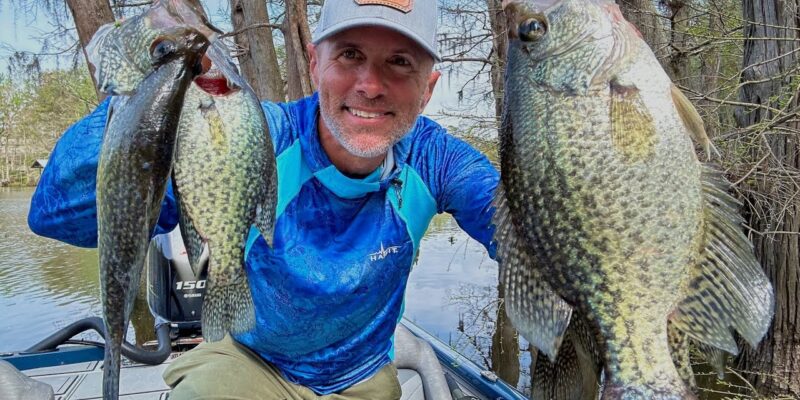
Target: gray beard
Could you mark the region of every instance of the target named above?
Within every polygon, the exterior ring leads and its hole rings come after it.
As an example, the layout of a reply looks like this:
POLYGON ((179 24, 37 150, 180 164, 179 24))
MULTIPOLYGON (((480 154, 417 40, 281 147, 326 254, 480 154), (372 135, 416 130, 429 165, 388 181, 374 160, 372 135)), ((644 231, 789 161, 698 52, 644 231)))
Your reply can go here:
POLYGON ((391 136, 392 140, 384 146, 373 148, 363 149, 356 147, 353 143, 349 142, 342 132, 344 130, 332 118, 322 111, 322 106, 320 112, 323 121, 339 144, 347 151, 354 156, 365 158, 372 158, 387 154, 390 149, 405 136, 413 124, 400 132, 391 132, 391 136))

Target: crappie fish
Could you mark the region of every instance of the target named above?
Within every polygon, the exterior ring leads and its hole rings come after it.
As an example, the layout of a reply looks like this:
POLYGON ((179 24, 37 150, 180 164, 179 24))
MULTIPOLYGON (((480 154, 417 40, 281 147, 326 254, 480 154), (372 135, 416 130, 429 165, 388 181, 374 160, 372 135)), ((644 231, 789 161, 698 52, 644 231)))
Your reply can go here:
MULTIPOLYGON (((668 336, 668 325, 694 340, 736 355, 738 350, 732 329, 754 347, 767 331, 773 314, 774 292, 742 230, 743 219, 738 213, 739 204, 728 192, 730 185, 719 171, 698 161, 691 138, 711 150, 698 112, 672 83, 634 27, 625 21, 615 3, 609 0, 505 0, 504 5, 510 26, 504 114, 500 136, 501 184, 496 195, 495 236, 509 317, 524 337, 560 368, 572 368, 579 356, 557 353, 572 319, 585 323, 595 345, 586 345, 573 338, 571 346, 581 349, 595 349, 605 374, 602 396, 606 399, 666 399, 695 398, 674 366, 668 336)), ((579 373, 572 381, 562 380, 559 385, 581 385, 579 373)))
MULTIPOLYGON (((186 91, 194 77, 202 71, 201 59, 209 43, 205 37, 194 29, 178 28, 157 36, 150 48, 153 70, 144 77, 127 96, 116 96, 111 104, 97 171, 98 246, 102 303, 105 326, 105 353, 103 373, 103 399, 118 399, 121 344, 126 332, 150 239, 158 218, 172 164, 180 113, 186 91)), ((101 49, 99 53, 106 58, 114 57, 114 53, 104 54, 101 49)), ((132 66, 120 65, 120 72, 132 66)), ((125 73, 117 77, 124 80, 125 73)))
MULTIPOLYGON (((229 77, 240 83, 226 91, 212 94, 195 84, 188 90, 178 130, 178 145, 174 168, 175 189, 181 209, 181 230, 192 266, 196 268, 205 244, 208 248, 208 282, 203 306, 202 325, 204 338, 209 341, 221 340, 227 332, 243 332, 253 328, 255 321, 254 307, 246 274, 243 267, 245 246, 251 226, 255 225, 268 242, 272 242, 273 222, 276 206, 276 172, 274 152, 263 110, 253 91, 238 75, 229 77)), ((207 73, 199 83, 206 87, 223 87, 227 78, 220 72, 216 79, 222 81, 214 85, 214 77, 207 73)))
POLYGON ((90 60, 98 90, 108 94, 127 94, 132 92, 136 87, 152 70, 149 49, 150 44, 162 33, 179 26, 192 27, 212 41, 220 31, 210 24, 202 7, 197 0, 155 0, 147 12, 117 22, 106 24, 100 27, 85 49, 90 60), (103 56, 111 53, 118 55, 114 57, 103 56))
POLYGON ((125 61, 133 66, 122 81, 116 71, 118 60, 101 58, 95 73, 99 86, 123 93, 132 88, 150 68, 143 60, 147 50, 145 43, 160 32, 175 26, 189 26, 206 34, 212 40, 203 62, 207 70, 191 84, 181 111, 177 148, 173 170, 174 186, 180 209, 180 227, 191 265, 198 272, 204 257, 208 256, 208 274, 202 317, 203 337, 209 341, 221 340, 227 332, 243 332, 252 328, 255 322, 254 306, 243 266, 245 245, 252 225, 271 243, 277 196, 275 157, 266 120, 258 98, 237 70, 226 46, 216 38, 218 31, 208 24, 202 7, 196 1, 157 0, 146 13, 117 24, 106 25, 98 32, 97 46, 89 48, 90 54, 98 49, 113 49, 124 56, 125 61))

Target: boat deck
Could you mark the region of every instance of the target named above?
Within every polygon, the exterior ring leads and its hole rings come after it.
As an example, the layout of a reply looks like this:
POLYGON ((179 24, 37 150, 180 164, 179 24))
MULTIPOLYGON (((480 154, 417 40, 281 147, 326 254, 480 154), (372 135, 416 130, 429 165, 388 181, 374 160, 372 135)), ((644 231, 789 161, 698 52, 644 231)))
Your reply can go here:
MULTIPOLYGON (((0 354, 0 358, 8 362, 29 377, 52 386, 56 400, 65 400, 102 399, 102 367, 103 349, 95 346, 79 345, 64 345, 53 351, 10 353, 0 354)), ((521 400, 526 399, 519 392, 495 376, 492 372, 483 369, 413 323, 403 318, 402 325, 420 340, 430 345, 435 354, 433 361, 441 366, 441 370, 450 380, 450 390, 457 386, 459 390, 473 399, 484 400, 521 400)), ((167 399, 169 389, 162 379, 163 372, 172 361, 181 356, 182 352, 173 352, 165 362, 159 365, 146 365, 133 362, 123 357, 120 378, 120 398, 128 400, 144 400, 167 399)), ((400 368, 398 377, 402 388, 402 400, 430 400, 425 394, 423 388, 423 379, 415 369, 400 368)))
MULTIPOLYGON (((66 365, 25 370, 25 374, 37 380, 53 387, 56 400, 85 400, 102 398, 102 361, 85 361, 66 365)), ((171 361, 178 357, 183 353, 173 353, 165 363, 155 366, 139 364, 124 360, 121 371, 120 388, 120 398, 128 400, 161 400, 167 398, 169 389, 162 379, 161 375, 171 361)), ((400 369, 399 374, 403 395, 402 400, 424 400, 421 378, 414 370, 400 369)))

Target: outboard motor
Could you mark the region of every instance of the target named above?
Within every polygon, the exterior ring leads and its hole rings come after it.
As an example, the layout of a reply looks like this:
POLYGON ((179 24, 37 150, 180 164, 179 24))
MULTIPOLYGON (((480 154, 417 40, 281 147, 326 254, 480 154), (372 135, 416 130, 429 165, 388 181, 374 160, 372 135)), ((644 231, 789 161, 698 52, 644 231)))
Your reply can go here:
POLYGON ((196 275, 190 265, 179 228, 175 228, 172 232, 155 236, 151 241, 148 254, 147 269, 147 298, 150 311, 155 317, 168 321, 179 337, 184 336, 195 336, 200 334, 202 306, 206 288, 206 284, 208 260, 208 246, 204 247, 200 260, 200 270, 196 275))
MULTIPOLYGON (((151 241, 147 258, 147 298, 149 309, 155 320, 156 340, 144 344, 144 349, 126 341, 122 342, 122 354, 130 360, 145 364, 156 365, 164 362, 175 348, 187 349, 201 342, 201 318, 203 299, 205 294, 208 263, 208 247, 204 247, 200 260, 199 272, 195 274, 190 265, 179 228, 169 233, 155 236, 151 241), (155 350, 147 350, 146 347, 155 347, 155 350)), ((105 327, 102 319, 98 317, 88 317, 75 322, 48 336, 25 351, 30 352, 52 351, 62 344, 69 342, 72 337, 85 331, 94 330, 101 336, 105 336, 105 327)))

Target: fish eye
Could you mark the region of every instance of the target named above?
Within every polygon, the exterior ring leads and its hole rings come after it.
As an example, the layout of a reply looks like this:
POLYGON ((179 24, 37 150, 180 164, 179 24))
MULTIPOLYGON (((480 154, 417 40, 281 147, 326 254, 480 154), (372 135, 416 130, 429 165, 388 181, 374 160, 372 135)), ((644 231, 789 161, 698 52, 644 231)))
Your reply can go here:
POLYGON ((547 30, 547 26, 542 20, 535 18, 530 18, 519 24, 518 29, 518 35, 521 40, 530 42, 531 41, 535 41, 539 39, 546 34, 547 30))
POLYGON ((161 59, 169 54, 173 53, 177 51, 177 45, 174 41, 167 39, 162 39, 154 42, 151 46, 151 57, 155 60, 161 59))

